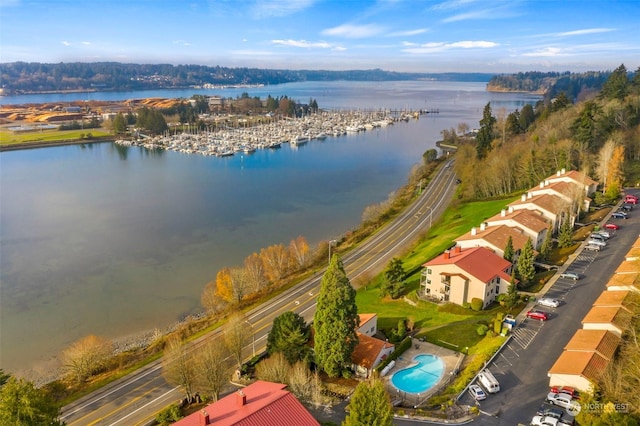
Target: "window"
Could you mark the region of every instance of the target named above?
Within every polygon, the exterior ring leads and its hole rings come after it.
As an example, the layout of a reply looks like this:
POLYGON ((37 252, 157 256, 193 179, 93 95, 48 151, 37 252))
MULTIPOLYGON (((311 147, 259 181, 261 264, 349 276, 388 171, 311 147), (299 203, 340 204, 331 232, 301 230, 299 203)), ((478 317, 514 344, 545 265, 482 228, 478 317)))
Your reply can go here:
POLYGON ((499 286, 496 286, 495 290, 496 294, 499 294, 500 291, 499 288, 500 290, 499 286))
POLYGON ((426 280, 427 284, 431 284, 431 279, 428 279, 426 280))
POLYGON ((427 268, 427 274, 430 274, 428 275, 432 274, 432 270, 429 268, 427 268))

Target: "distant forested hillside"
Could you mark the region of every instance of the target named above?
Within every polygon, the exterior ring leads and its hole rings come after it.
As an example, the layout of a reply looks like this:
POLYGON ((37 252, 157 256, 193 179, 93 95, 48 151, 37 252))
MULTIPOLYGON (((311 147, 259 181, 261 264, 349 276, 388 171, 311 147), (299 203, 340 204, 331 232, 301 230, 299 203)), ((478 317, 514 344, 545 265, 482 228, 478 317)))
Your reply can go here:
POLYGON ((393 72, 379 69, 340 71, 314 70, 280 70, 249 68, 231 68, 216 66, 156 64, 128 64, 113 62, 77 63, 61 63, 53 64, 17 62, 0 64, 0 81, 5 94, 69 91, 115 90, 113 91, 193 87, 205 85, 219 85, 260 84, 269 85, 293 82, 346 80, 357 81, 389 81, 427 79, 455 81, 470 81, 485 82, 491 78, 491 74, 473 73, 442 73, 438 74, 393 72))
POLYGON ((487 90, 492 91, 516 91, 537 93, 545 95, 549 99, 553 99, 563 91, 568 98, 575 100, 584 98, 589 94, 599 91, 611 73, 596 71, 581 73, 571 73, 567 71, 562 73, 554 72, 523 72, 515 74, 508 74, 494 76, 487 84, 487 90))

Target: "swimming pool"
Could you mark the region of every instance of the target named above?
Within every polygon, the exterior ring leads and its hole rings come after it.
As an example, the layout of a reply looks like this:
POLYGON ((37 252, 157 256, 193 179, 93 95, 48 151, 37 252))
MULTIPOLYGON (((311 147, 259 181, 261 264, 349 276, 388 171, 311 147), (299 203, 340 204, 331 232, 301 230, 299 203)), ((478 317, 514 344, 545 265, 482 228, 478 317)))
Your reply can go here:
POLYGON ((396 388, 404 392, 411 393, 421 393, 430 389, 435 386, 442 376, 444 371, 444 363, 440 357, 430 354, 419 354, 412 359, 417 362, 417 364, 407 368, 398 371, 392 375, 391 382, 396 388))

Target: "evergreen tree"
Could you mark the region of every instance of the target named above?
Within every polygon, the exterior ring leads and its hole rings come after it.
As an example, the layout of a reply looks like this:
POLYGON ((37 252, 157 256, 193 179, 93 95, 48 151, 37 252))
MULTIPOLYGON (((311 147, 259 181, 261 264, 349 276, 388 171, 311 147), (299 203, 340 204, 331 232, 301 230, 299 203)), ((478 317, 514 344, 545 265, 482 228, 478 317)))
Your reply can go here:
POLYGON ((569 219, 568 215, 562 223, 559 231, 558 240, 558 246, 561 248, 565 248, 570 247, 573 243, 572 235, 573 231, 570 221, 570 217, 569 219))
POLYGON ((355 299, 356 293, 349 281, 339 256, 334 254, 322 279, 320 292, 318 296, 316 312, 314 316, 315 342, 315 348, 316 364, 331 377, 336 377, 345 369, 351 365, 351 355, 358 342, 356 331, 359 321, 355 299))
POLYGON ((291 364, 304 359, 309 351, 307 344, 310 336, 310 329, 303 317, 297 313, 291 311, 287 311, 274 319, 272 328, 268 335, 267 344, 267 351, 270 355, 276 352, 282 352, 289 363, 291 364))
POLYGON ((622 64, 612 72, 608 79, 603 86, 600 95, 606 99, 614 99, 623 100, 629 92, 630 85, 629 82, 626 67, 622 64))
POLYGON ((117 135, 120 135, 125 133, 127 129, 127 123, 122 113, 118 113, 114 118, 112 128, 113 126, 113 133, 117 135))
POLYGON ((4 425, 21 426, 44 425, 54 425, 59 426, 65 424, 58 420, 60 413, 60 409, 42 389, 36 388, 34 384, 23 379, 18 379, 14 377, 10 377, 7 381, 0 389, 0 424, 4 425))
POLYGON ((548 260, 551 251, 553 247, 552 232, 552 231, 551 227, 549 227, 539 251, 539 258, 543 260, 548 260))
POLYGON ((381 287, 381 292, 383 296, 388 294, 395 299, 404 291, 405 285, 406 273, 403 268, 402 260, 395 257, 390 260, 384 273, 384 280, 381 287))
POLYGON ((535 119, 535 115, 533 107, 529 104, 525 104, 522 108, 519 115, 519 126, 522 132, 525 132, 531 125, 535 119))
POLYGON ((492 112, 490 103, 487 103, 483 111, 483 118, 479 121, 480 128, 476 137, 476 143, 477 157, 480 159, 484 158, 491 149, 491 145, 495 137, 494 127, 496 123, 496 118, 492 116, 492 112))
POLYGON ((509 262, 513 262, 514 254, 514 250, 512 238, 513 237, 509 236, 505 247, 504 250, 503 258, 509 262))
POLYGON ((350 401, 349 407, 350 409, 349 414, 341 426, 391 426, 393 423, 393 410, 388 393, 386 391, 384 385, 380 380, 374 379, 358 384, 350 401))
POLYGON ((505 306, 509 309, 515 306, 519 299, 519 295, 517 291, 517 284, 515 274, 515 270, 513 270, 511 276, 509 285, 508 290, 504 298, 504 302, 505 306))
POLYGON ((517 265, 518 274, 523 281, 528 282, 534 278, 535 274, 535 269, 534 262, 535 260, 533 247, 532 242, 530 237, 528 239, 522 251, 522 252, 518 258, 517 265))

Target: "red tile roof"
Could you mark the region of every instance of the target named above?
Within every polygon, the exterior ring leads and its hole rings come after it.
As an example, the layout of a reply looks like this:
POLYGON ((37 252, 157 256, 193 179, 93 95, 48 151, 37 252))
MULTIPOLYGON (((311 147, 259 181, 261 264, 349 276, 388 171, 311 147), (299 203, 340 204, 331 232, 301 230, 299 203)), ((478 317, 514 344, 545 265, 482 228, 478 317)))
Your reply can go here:
POLYGON ((199 412, 194 413, 175 423, 174 426, 202 426, 203 411, 209 414, 209 425, 222 426, 319 426, 319 423, 291 393, 285 390, 286 385, 282 384, 262 381, 258 381, 241 390, 247 398, 243 406, 240 402, 239 391, 231 394, 208 406, 199 412))
POLYGON ((609 363, 607 359, 595 352, 564 351, 553 365, 549 371, 550 374, 556 374, 579 375, 593 382, 597 381, 605 371, 609 363))
POLYGON ((597 352, 598 354, 606 359, 611 360, 615 353, 621 340, 619 336, 612 332, 607 330, 600 330, 578 329, 572 338, 565 347, 565 351, 576 351, 597 352))
POLYGON ((516 206, 520 205, 531 204, 556 215, 560 214, 564 210, 568 208, 568 203, 560 197, 556 195, 548 194, 542 194, 538 195, 535 195, 530 198, 527 197, 525 201, 519 200, 513 202, 508 205, 511 206, 516 206))
POLYGON ((488 219, 486 222, 494 222, 508 220, 512 220, 527 229, 529 229, 535 232, 540 232, 550 226, 549 222, 541 213, 526 209, 519 209, 508 213, 506 210, 504 216, 502 216, 502 212, 488 219))
POLYGON ((476 227, 476 233, 474 236, 470 231, 455 240, 456 241, 483 240, 500 250, 504 250, 510 236, 512 239, 512 245, 515 250, 522 250, 529 238, 520 228, 501 225, 488 227, 483 231, 476 227))
POLYGON ((508 281, 511 277, 505 272, 512 264, 496 254, 492 251, 484 247, 474 247, 476 248, 464 249, 458 251, 454 249, 449 252, 449 259, 446 258, 446 252, 428 262, 423 265, 425 267, 437 265, 445 265, 450 264, 455 265, 470 275, 485 283, 498 276, 508 281))
POLYGON ((370 369, 372 368, 381 351, 386 348, 394 347, 394 345, 379 339, 371 337, 361 333, 357 333, 358 337, 358 345, 355 347, 351 357, 353 364, 370 369))

